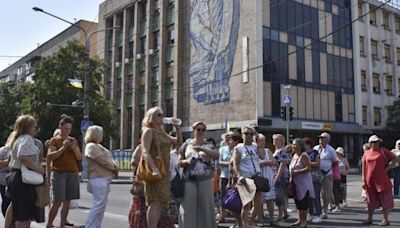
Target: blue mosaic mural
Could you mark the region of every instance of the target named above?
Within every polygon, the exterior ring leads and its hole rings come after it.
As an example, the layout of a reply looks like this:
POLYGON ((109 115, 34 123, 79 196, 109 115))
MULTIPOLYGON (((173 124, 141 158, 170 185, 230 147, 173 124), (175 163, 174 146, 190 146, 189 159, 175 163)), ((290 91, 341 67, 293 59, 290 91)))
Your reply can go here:
POLYGON ((230 101, 230 92, 229 81, 232 71, 234 57, 237 45, 240 17, 240 0, 190 0, 190 12, 189 35, 191 46, 191 57, 190 74, 193 90, 193 97, 198 103, 211 104, 230 101))

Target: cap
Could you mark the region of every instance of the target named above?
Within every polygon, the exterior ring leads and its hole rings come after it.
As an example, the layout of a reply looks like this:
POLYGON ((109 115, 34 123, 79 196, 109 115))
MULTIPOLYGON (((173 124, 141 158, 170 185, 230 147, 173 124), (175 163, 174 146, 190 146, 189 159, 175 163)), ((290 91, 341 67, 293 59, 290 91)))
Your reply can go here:
POLYGON ((344 151, 343 147, 338 147, 336 150, 336 152, 341 154, 344 155, 344 151))
POLYGON ((319 138, 329 138, 330 140, 330 135, 328 134, 330 133, 325 132, 321 133, 318 137, 319 138))
POLYGON ((400 140, 397 140, 396 143, 396 145, 399 145, 400 144, 400 140))
POLYGON ((375 142, 379 141, 380 142, 384 141, 381 139, 376 135, 371 135, 373 136, 369 137, 368 143, 375 142))

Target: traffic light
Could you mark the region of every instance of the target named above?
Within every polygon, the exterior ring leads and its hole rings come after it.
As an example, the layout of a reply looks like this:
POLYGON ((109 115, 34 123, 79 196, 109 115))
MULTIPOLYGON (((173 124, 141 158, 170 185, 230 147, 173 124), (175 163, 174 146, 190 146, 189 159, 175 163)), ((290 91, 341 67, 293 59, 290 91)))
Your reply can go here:
POLYGON ((286 121, 286 106, 281 106, 281 118, 286 121))
POLYGON ((289 109, 289 120, 292 121, 293 119, 294 112, 294 108, 290 106, 289 109))

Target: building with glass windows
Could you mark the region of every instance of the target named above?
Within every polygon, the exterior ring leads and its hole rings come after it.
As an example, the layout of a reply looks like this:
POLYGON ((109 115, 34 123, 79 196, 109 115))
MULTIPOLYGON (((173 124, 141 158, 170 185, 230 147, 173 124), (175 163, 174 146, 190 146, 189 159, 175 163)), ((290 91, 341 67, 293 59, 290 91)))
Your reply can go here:
POLYGON ((99 29, 115 26, 122 26, 118 31, 98 35, 98 53, 108 61, 109 70, 104 78, 106 96, 115 101, 121 138, 114 140, 113 147, 123 149, 130 148, 137 144, 140 130, 140 122, 145 111, 152 106, 161 106, 168 116, 173 115, 182 118, 184 132, 191 132, 191 123, 201 120, 207 122, 208 134, 218 140, 220 134, 226 131, 227 126, 238 128, 244 125, 254 126, 261 132, 265 133, 269 143, 272 133, 285 133, 285 121, 280 117, 285 95, 290 95, 294 115, 289 127, 292 137, 311 137, 317 141, 317 135, 324 131, 332 133, 332 146, 343 146, 349 159, 355 159, 362 144, 360 137, 364 130, 358 120, 354 71, 353 44, 354 30, 351 24, 354 9, 350 0, 232 0, 210 1, 183 0, 112 1, 108 0, 100 5, 99 29), (285 85, 291 85, 290 90, 285 89, 285 85))
POLYGON ((360 103, 357 107, 357 111, 359 123, 370 133, 376 133, 382 137, 391 141, 389 145, 393 145, 398 136, 393 136, 387 135, 388 131, 383 131, 386 125, 385 121, 387 117, 387 106, 392 104, 400 95, 400 79, 399 75, 400 71, 400 1, 393 1, 379 9, 375 9, 386 1, 366 0, 363 1, 355 1, 355 5, 354 18, 360 18, 354 26, 354 57, 359 60, 355 64, 355 83, 357 97, 360 97, 360 103))

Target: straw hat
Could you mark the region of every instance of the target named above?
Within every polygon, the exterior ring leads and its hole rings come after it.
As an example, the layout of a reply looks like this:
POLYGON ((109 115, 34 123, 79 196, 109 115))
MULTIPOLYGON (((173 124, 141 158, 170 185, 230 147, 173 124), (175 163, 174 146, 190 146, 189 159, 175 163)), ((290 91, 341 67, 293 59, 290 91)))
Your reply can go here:
POLYGON ((343 147, 338 147, 336 150, 336 152, 342 155, 344 155, 344 151, 343 147))

